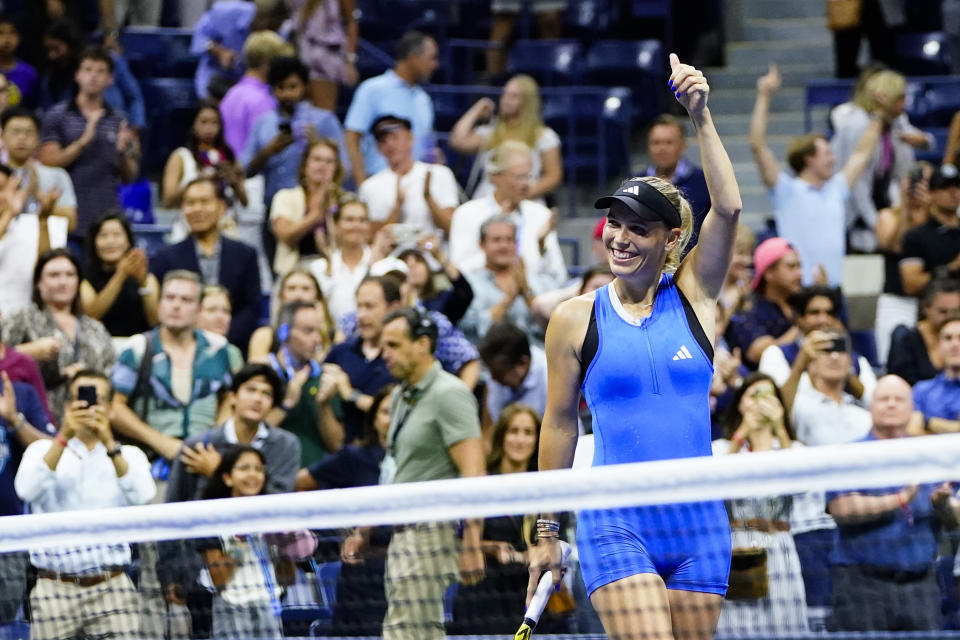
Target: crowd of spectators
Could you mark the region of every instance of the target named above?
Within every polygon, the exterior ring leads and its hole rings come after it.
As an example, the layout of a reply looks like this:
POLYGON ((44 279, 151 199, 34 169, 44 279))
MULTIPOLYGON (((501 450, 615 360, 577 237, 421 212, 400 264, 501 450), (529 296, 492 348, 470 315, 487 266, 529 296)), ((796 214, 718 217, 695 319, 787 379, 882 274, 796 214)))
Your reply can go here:
MULTIPOLYGON (((67 16, 50 22, 42 33, 46 59, 39 72, 17 56, 21 24, 0 15, 0 69, 6 105, 0 114, 0 421, 4 434, 0 473, 0 515, 229 497, 533 471, 547 386, 546 323, 557 304, 610 283, 605 248, 595 241, 596 264, 572 278, 560 246, 551 194, 563 181, 562 139, 543 123, 538 85, 526 74, 507 80, 498 102, 480 99, 453 126, 450 148, 477 157, 470 183, 460 185, 437 146, 432 100, 422 86, 438 66, 438 42, 415 31, 399 39, 395 67, 358 84, 343 123, 334 114, 338 84, 357 84, 357 21, 344 0, 221 0, 196 18, 197 106, 183 145, 170 154, 160 180, 160 201, 180 213, 168 246, 147 255, 119 207, 118 188, 139 176, 145 105, 114 32, 126 14, 104 11, 105 46, 93 45, 67 16), (256 199, 263 209, 261 243, 240 240, 234 212, 256 199), (262 282, 275 282, 264 305, 262 282)), ((766 142, 767 110, 781 79, 775 67, 761 78, 748 134, 762 180, 769 190, 778 236, 761 238, 742 226, 720 302, 711 404, 716 455, 960 431, 960 176, 951 157, 939 166, 913 162, 913 149, 930 143, 904 116, 904 77, 883 69, 866 74, 851 102, 833 112, 834 139, 809 134, 790 142, 785 169, 766 142), (877 249, 885 256, 885 284, 877 312, 875 361, 855 351, 840 286, 846 254, 877 249)), ((720 621, 724 631, 805 631, 820 623, 837 630, 930 629, 942 623, 926 605, 940 590, 930 581, 939 529, 955 527, 957 506, 950 487, 908 487, 728 503, 735 547, 766 549, 771 584, 763 595, 731 596, 720 621), (866 553, 860 535, 896 551, 866 553)), ((28 600, 36 637, 150 633, 163 628, 174 637, 278 637, 282 593, 313 552, 311 535, 295 533, 201 541, 98 547, 0 555, 0 623, 14 619, 28 600), (96 590, 99 598, 84 615, 61 608, 72 588, 96 590), (136 584, 126 576, 137 556, 136 584)), ((333 630, 340 634, 380 632, 399 638, 441 633, 443 593, 459 571, 463 585, 453 604, 452 631, 487 632, 521 614, 532 519, 514 516, 467 522, 460 537, 454 521, 381 530, 359 530, 345 537, 333 630), (426 575, 421 607, 403 603, 405 572, 426 575)), ((692 204, 695 233, 710 207, 703 171, 684 155, 685 125, 664 114, 648 130, 649 165, 636 172, 677 183, 692 204)), ((568 593, 543 623, 558 632, 575 630, 568 593)), ((495 36, 510 32, 513 3, 496 2, 495 36)), ((536 2, 543 33, 553 33, 556 9, 536 2)), ((581 403, 581 432, 589 465, 590 409, 581 403)), ((116 3, 135 16, 158 3, 116 3)))

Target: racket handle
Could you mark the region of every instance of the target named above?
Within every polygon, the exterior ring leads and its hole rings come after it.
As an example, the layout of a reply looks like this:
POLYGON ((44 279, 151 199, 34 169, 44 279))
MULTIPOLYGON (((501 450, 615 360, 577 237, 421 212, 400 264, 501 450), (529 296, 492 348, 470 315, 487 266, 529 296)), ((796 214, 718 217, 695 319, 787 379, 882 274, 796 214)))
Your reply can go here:
MULTIPOLYGON (((552 571, 547 571, 541 577, 534 595, 525 613, 525 620, 532 628, 537 624, 554 589, 552 571)), ((561 541, 561 564, 566 561, 571 552, 571 547, 565 542, 561 541)))

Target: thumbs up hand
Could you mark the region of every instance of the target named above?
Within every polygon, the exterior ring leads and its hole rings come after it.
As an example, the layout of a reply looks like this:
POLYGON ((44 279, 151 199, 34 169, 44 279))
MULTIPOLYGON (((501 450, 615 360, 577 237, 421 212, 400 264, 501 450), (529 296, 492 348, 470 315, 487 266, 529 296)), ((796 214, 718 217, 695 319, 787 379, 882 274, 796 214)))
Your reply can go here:
POLYGON ((668 84, 678 102, 693 116, 700 115, 706 107, 709 90, 709 86, 702 72, 689 65, 682 64, 675 53, 671 53, 669 57, 671 68, 671 73, 668 84))

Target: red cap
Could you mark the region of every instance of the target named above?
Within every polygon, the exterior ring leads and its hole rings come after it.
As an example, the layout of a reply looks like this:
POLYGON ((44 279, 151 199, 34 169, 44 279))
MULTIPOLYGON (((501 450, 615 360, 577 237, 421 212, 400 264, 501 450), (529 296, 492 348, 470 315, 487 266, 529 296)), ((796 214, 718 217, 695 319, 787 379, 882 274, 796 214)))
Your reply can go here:
POLYGON ((600 240, 602 236, 603 229, 605 225, 606 218, 604 217, 599 220, 595 226, 593 232, 593 240, 600 240))
POLYGON ((775 237, 766 240, 759 245, 755 250, 753 258, 754 268, 755 274, 751 286, 751 290, 756 290, 760 282, 765 271, 787 254, 794 250, 786 239, 779 237, 775 237))

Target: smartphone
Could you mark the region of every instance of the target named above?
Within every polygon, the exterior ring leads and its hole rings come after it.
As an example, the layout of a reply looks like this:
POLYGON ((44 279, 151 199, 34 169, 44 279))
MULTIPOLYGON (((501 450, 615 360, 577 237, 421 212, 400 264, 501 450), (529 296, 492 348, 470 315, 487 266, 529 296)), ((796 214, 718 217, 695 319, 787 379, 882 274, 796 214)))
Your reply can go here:
POLYGON ((97 390, 95 385, 82 385, 78 387, 77 394, 77 399, 85 402, 89 408, 98 404, 97 396, 97 390))
POLYGON ((916 185, 924 180, 924 170, 923 166, 916 166, 909 172, 909 191, 912 197, 915 193, 916 185))
POLYGON ((398 246, 415 245, 420 233, 419 225, 407 223, 397 223, 392 226, 392 231, 393 237, 398 246))
POLYGON ((292 126, 290 121, 281 121, 278 126, 279 132, 288 135, 292 135, 292 126))
POLYGON ((826 350, 828 352, 847 352, 848 350, 847 340, 846 336, 840 335, 834 336, 826 350))

